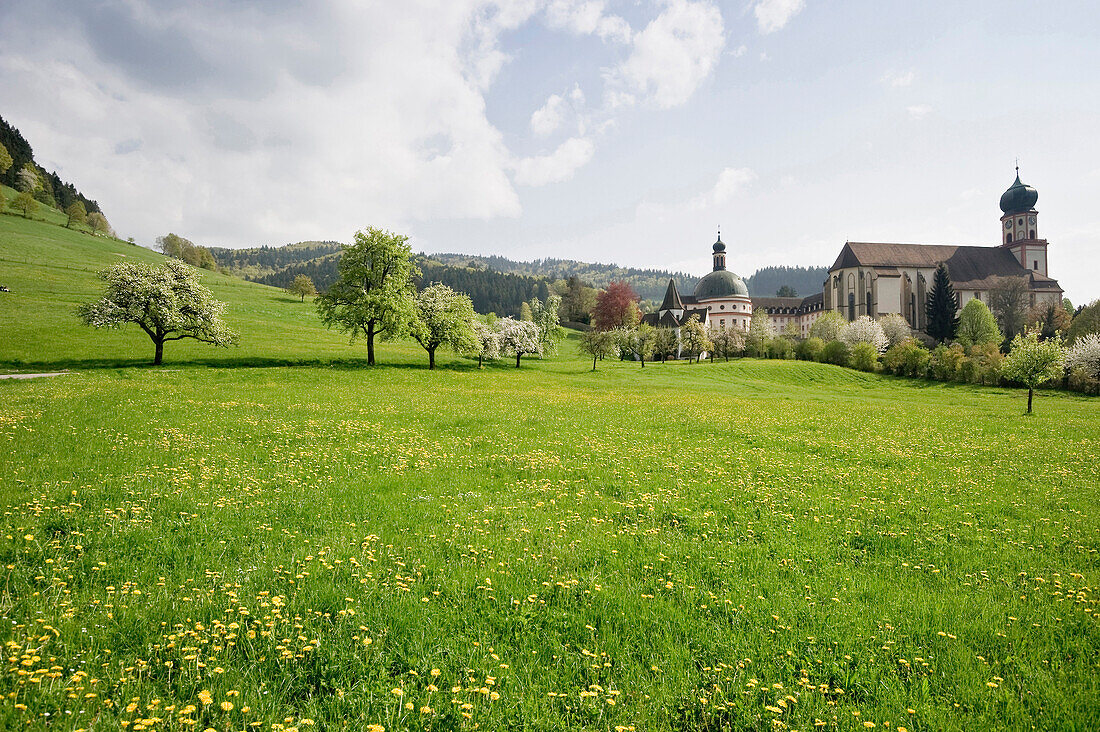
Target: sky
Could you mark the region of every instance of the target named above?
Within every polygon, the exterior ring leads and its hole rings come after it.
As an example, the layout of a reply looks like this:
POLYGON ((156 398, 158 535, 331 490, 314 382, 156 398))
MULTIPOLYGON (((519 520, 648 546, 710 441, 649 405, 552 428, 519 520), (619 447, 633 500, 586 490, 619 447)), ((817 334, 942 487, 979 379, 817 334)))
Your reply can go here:
POLYGON ((999 243, 999 196, 1019 175, 1038 190, 1039 235, 1049 240, 1049 270, 1076 303, 1100 298, 1100 3, 769 0, 402 0, 295 2, 288 0, 37 0, 0 4, 0 114, 29 139, 38 161, 99 202, 118 234, 148 245, 169 230, 206 246, 246 247, 310 240, 348 240, 370 225, 409 235, 414 251, 498 254, 516 259, 567 258, 702 273, 710 270, 710 246, 720 225, 730 268, 744 276, 765 265, 830 265, 847 240, 985 245, 999 243))

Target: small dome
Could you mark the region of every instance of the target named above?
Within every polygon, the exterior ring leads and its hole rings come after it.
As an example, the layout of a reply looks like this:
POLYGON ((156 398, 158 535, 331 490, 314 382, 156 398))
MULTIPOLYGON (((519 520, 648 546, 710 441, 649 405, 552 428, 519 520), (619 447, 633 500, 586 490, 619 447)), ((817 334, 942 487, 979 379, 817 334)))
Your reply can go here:
POLYGON ((1033 209, 1038 197, 1036 189, 1022 183, 1017 172, 1016 181, 1002 195, 1000 199, 1000 208, 1004 214, 1015 214, 1027 212, 1033 209))
POLYGON ((725 244, 722 241, 719 233, 717 241, 713 244, 712 248, 714 253, 725 252, 726 248, 725 244))
POLYGON ((708 274, 699 280, 694 290, 695 297, 700 300, 721 298, 737 296, 748 296, 747 287, 741 278, 729 270, 716 270, 708 274))

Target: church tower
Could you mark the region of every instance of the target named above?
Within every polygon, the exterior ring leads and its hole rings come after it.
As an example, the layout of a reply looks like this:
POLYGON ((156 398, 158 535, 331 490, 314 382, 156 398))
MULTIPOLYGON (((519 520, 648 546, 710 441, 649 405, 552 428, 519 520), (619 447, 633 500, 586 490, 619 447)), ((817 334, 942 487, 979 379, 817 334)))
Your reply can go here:
POLYGON ((722 242, 719 229, 717 241, 712 245, 713 255, 713 271, 720 271, 726 269, 726 248, 724 243, 722 242))
POLYGON ((1008 188, 1000 198, 1000 207, 1003 213, 1001 220, 1001 230, 1002 246, 1010 250, 1023 267, 1047 276, 1047 241, 1037 237, 1037 213, 1035 206, 1038 196, 1036 189, 1021 182, 1018 167, 1015 183, 1008 188))

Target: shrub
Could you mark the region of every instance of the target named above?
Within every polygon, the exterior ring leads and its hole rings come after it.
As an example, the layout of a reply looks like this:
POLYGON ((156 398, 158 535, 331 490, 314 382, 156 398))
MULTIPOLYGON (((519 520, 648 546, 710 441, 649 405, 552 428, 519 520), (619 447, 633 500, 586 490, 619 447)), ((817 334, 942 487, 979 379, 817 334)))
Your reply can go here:
POLYGON ((955 377, 957 381, 964 383, 977 383, 979 374, 979 369, 978 365, 973 359, 964 356, 958 363, 955 377))
POLYGON ((840 341, 835 340, 826 344, 822 350, 820 356, 822 362, 843 366, 848 366, 849 350, 846 344, 840 341))
POLYGON ((1000 343, 1003 339, 993 314, 983 302, 977 299, 971 299, 962 309, 956 334, 958 340, 963 346, 982 345, 990 343, 1000 343))
POLYGON ((1066 363, 1071 371, 1082 373, 1086 378, 1095 380, 1100 378, 1100 334, 1093 333, 1080 336, 1066 354, 1066 363))
POLYGON ((900 314, 888 314, 879 319, 879 323, 883 331, 887 338, 889 347, 896 346, 911 337, 912 332, 909 323, 900 314))
POLYGON ((842 331, 840 339, 852 350, 858 343, 867 343, 873 347, 878 354, 885 351, 889 345, 888 340, 880 324, 868 316, 864 315, 847 324, 842 331))
POLYGON ((803 360, 812 361, 819 360, 819 356, 825 345, 822 339, 816 337, 812 337, 800 342, 796 348, 796 354, 799 359, 803 360))
POLYGON ((931 369, 933 378, 943 381, 956 380, 959 366, 961 362, 965 357, 965 351, 960 344, 954 344, 949 347, 942 345, 938 346, 931 354, 931 369))
POLYGON ((973 382, 985 385, 994 385, 1001 382, 1001 370, 1004 357, 999 348, 998 343, 987 343, 973 346, 967 350, 968 357, 974 364, 975 368, 973 382))
POLYGON ((889 349, 883 357, 882 362, 886 371, 899 376, 926 377, 930 353, 915 338, 909 338, 901 343, 889 349))
POLYGON ((789 339, 782 337, 776 337, 768 340, 767 345, 767 354, 769 358, 782 359, 789 359, 793 357, 794 353, 794 347, 789 339))
POLYGON ((871 343, 863 342, 859 342, 852 348, 849 362, 851 367, 861 371, 874 372, 878 364, 878 357, 879 353, 875 347, 871 343))

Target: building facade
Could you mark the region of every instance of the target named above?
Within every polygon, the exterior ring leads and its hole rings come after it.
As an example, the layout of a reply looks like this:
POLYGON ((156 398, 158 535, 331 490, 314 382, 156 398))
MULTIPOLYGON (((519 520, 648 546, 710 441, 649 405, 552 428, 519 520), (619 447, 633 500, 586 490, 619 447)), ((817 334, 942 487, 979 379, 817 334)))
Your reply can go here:
POLYGON ((902 315, 917 331, 926 328, 926 304, 934 273, 940 262, 946 265, 961 308, 970 298, 988 302, 989 291, 1001 278, 1016 277, 1025 280, 1030 294, 1030 304, 1061 302, 1063 293, 1057 281, 1049 276, 1047 266, 1047 240, 1038 238, 1037 190, 1020 182, 1018 170, 1016 180, 1001 197, 1000 243, 997 247, 857 242, 847 242, 829 271, 829 276, 824 285, 824 309, 838 312, 850 321, 863 314, 876 318, 891 313, 902 315))

